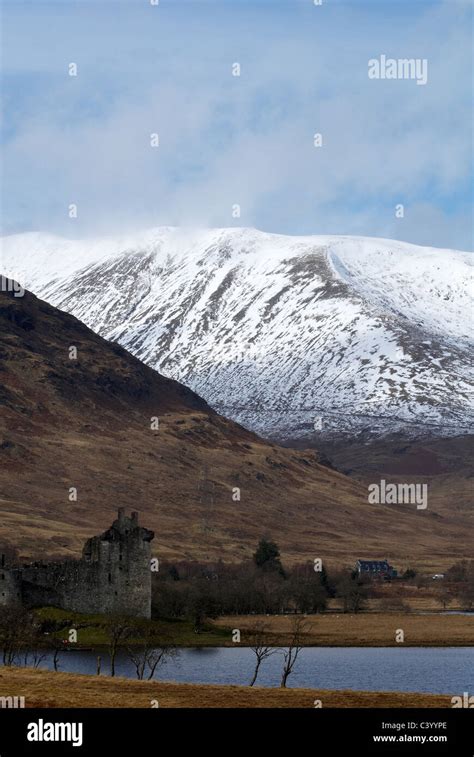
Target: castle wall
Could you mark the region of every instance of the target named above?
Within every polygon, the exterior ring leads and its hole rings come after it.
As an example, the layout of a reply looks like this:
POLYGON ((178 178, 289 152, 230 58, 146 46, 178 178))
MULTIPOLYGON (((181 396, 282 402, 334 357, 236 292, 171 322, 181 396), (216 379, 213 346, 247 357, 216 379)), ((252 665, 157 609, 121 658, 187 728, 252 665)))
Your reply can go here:
POLYGON ((22 600, 21 577, 18 571, 9 569, 5 567, 1 567, 1 555, 0 558, 0 607, 5 605, 20 604, 22 600))
POLYGON ((151 618, 151 573, 150 569, 152 532, 139 526, 137 514, 133 513, 131 518, 125 516, 123 510, 119 510, 119 517, 106 532, 86 541, 81 560, 58 563, 37 563, 25 566, 21 569, 21 593, 23 603, 28 606, 51 605, 86 614, 117 614, 147 618, 151 618))

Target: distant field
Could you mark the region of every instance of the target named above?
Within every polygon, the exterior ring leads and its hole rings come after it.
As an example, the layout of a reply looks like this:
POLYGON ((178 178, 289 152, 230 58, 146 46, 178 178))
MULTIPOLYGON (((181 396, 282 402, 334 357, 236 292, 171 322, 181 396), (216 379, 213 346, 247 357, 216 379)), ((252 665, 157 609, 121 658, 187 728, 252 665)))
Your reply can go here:
MULTIPOLYGON (((331 613, 307 616, 303 641, 304 645, 326 646, 402 646, 394 640, 396 629, 404 630, 405 646, 474 646, 474 617, 442 614, 430 615, 396 613, 367 613, 353 614, 331 613)), ((284 644, 289 635, 293 616, 237 616, 221 618, 214 622, 218 626, 243 630, 242 643, 245 646, 245 632, 258 622, 263 622, 274 635, 276 644, 284 644)))
MULTIPOLYGON (((459 602, 455 600, 446 603, 446 607, 442 608, 442 604, 438 601, 434 592, 430 595, 420 596, 411 596, 404 586, 403 592, 400 592, 398 599, 408 610, 415 612, 423 612, 440 613, 445 610, 456 611, 462 611, 463 609, 459 602)), ((405 607, 401 608, 396 606, 396 600, 391 600, 387 593, 384 597, 376 598, 370 598, 365 602, 364 611, 382 613, 394 611, 404 612, 405 607)), ((340 599, 329 599, 328 604, 328 610, 342 611, 342 603, 340 599)))
MULTIPOLYGON (((209 622, 200 633, 196 633, 191 620, 179 619, 167 620, 163 619, 149 621, 144 619, 137 621, 137 628, 145 628, 153 633, 154 642, 158 645, 164 642, 173 644, 178 647, 203 647, 207 646, 218 647, 232 645, 230 632, 209 622)), ((106 615, 89 615, 72 612, 57 608, 46 607, 35 609, 36 616, 43 621, 53 622, 57 627, 50 635, 62 640, 67 639, 69 630, 72 625, 77 631, 77 642, 79 646, 92 646, 96 648, 106 646, 109 642, 105 626, 111 619, 106 615)), ((133 636, 127 640, 127 644, 139 643, 140 639, 133 636)))
MULTIPOLYGON (((439 613, 430 615, 407 612, 367 612, 356 614, 333 612, 306 616, 303 644, 307 646, 400 646, 395 640, 395 631, 400 628, 405 632, 405 646, 474 646, 474 616, 454 615, 439 613)), ((186 620, 166 620, 142 621, 143 626, 153 629, 156 645, 166 641, 180 647, 233 647, 232 630, 239 629, 243 632, 241 645, 246 645, 245 632, 257 623, 263 622, 272 636, 271 644, 284 645, 288 642, 293 615, 267 616, 247 615, 243 616, 227 616, 209 622, 200 633, 194 633, 192 621, 186 620)), ((52 635, 65 640, 72 623, 78 631, 78 644, 99 647, 107 645, 108 640, 104 626, 108 617, 101 615, 84 615, 54 608, 42 608, 35 611, 39 618, 56 622, 59 627, 52 635)))
POLYGON ((160 707, 177 708, 181 707, 198 708, 256 708, 260 707, 283 708, 290 707, 315 708, 315 700, 320 700, 323 707, 361 707, 365 708, 402 707, 451 707, 450 695, 432 695, 417 693, 390 693, 348 691, 333 691, 314 689, 277 689, 253 687, 201 685, 138 681, 128 679, 90 676, 21 668, 0 668, 0 696, 25 696, 25 707, 52 708, 64 708, 87 707, 148 708, 155 699, 160 707))

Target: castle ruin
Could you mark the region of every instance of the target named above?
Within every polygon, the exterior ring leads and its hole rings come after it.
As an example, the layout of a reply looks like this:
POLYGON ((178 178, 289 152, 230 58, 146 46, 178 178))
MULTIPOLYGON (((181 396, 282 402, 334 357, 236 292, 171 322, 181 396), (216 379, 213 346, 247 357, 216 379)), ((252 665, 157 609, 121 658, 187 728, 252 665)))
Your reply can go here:
POLYGON ((0 606, 17 603, 29 607, 48 605, 87 614, 105 613, 147 618, 151 618, 151 543, 155 533, 139 525, 137 512, 132 512, 129 518, 122 507, 118 509, 118 517, 109 529, 100 535, 88 539, 84 546, 81 559, 46 563, 37 562, 12 568, 7 565, 5 555, 0 555, 0 606))

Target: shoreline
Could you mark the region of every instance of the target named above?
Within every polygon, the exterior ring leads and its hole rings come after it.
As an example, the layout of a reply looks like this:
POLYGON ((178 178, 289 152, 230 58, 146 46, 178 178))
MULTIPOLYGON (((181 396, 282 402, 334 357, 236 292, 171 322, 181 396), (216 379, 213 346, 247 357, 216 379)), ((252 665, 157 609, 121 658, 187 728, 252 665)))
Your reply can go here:
MULTIPOLYGON (((200 632, 196 633, 191 622, 184 619, 158 619, 140 622, 152 632, 154 643, 158 646, 164 642, 183 649, 204 647, 227 648, 250 646, 250 632, 254 626, 264 625, 269 646, 287 646, 291 635, 291 627, 294 618, 303 618, 304 628, 300 640, 302 647, 418 647, 423 648, 474 647, 474 614, 469 615, 449 613, 430 614, 424 613, 392 611, 353 613, 332 612, 309 615, 251 615, 223 616, 213 620, 207 620, 200 632), (397 641, 397 632, 401 629, 404 633, 404 643, 397 641), (240 642, 233 641, 233 631, 240 630, 240 642)), ((107 616, 89 616, 44 608, 36 612, 41 621, 51 619, 56 623, 56 629, 49 634, 49 638, 64 639, 70 627, 78 627, 77 645, 68 648, 87 648, 99 651, 107 648, 108 642, 104 628, 107 624, 107 616)), ((127 645, 139 644, 139 639, 128 639, 127 645)), ((49 645, 45 636, 45 647, 49 645)), ((64 645, 63 652, 69 646, 64 645)))
POLYGON ((451 694, 431 694, 412 692, 375 692, 371 691, 257 687, 241 686, 230 684, 220 685, 165 682, 158 680, 146 681, 117 677, 84 675, 30 668, 0 668, 0 697, 25 697, 25 708, 149 708, 158 706, 168 708, 312 708, 452 708, 451 694))
MULTIPOLYGON (((474 647, 474 615, 448 614, 437 614, 389 612, 378 613, 371 612, 354 614, 334 613, 325 613, 303 616, 306 627, 302 635, 302 647, 355 647, 359 648, 378 647, 390 648, 397 647, 437 648, 450 647, 474 647), (401 629, 404 633, 404 640, 401 644, 397 639, 397 632, 401 629)), ((245 646, 245 638, 255 624, 260 623, 265 625, 276 646, 283 646, 291 633, 291 625, 293 618, 302 616, 284 615, 276 615, 270 616, 256 615, 254 616, 228 616, 220 618, 213 622, 213 626, 222 630, 240 629, 242 637, 241 646, 245 646)), ((230 643, 222 646, 234 646, 230 643)))

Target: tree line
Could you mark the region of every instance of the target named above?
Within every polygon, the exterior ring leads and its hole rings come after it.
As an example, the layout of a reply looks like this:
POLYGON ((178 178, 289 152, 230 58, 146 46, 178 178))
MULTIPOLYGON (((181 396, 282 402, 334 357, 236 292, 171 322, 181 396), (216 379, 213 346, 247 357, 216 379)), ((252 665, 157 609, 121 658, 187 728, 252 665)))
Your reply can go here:
MULTIPOLYGON (((162 633, 158 644, 155 630, 149 625, 125 616, 111 615, 102 624, 107 642, 97 659, 97 676, 102 674, 102 655, 107 654, 109 662, 108 676, 115 677, 118 651, 124 653, 135 669, 137 680, 153 680, 158 669, 168 661, 179 654, 178 648, 174 645, 171 637, 165 638, 162 633)), ((61 666, 61 655, 66 652, 64 641, 44 629, 48 627, 56 630, 56 624, 62 625, 63 621, 42 621, 31 611, 17 605, 4 607, 0 616, 0 647, 2 664, 7 667, 20 666, 37 668, 51 655, 53 669, 57 673, 61 666)), ((254 666, 248 685, 254 687, 263 663, 273 655, 281 655, 283 660, 280 687, 286 687, 288 679, 293 672, 300 653, 304 646, 304 636, 306 629, 304 617, 300 615, 290 619, 287 646, 277 646, 277 639, 264 621, 257 620, 245 635, 245 643, 255 656, 254 666)))
POLYGON ((207 618, 215 618, 222 615, 273 614, 292 613, 312 614, 326 611, 329 598, 340 597, 346 612, 357 612, 363 608, 367 597, 370 583, 365 577, 361 578, 352 570, 333 571, 330 575, 323 564, 307 563, 285 568, 282 563, 278 546, 272 541, 261 539, 252 559, 236 564, 230 564, 219 561, 214 564, 185 561, 161 564, 159 572, 153 574, 152 589, 152 616, 156 618, 191 618, 194 622, 195 630, 199 631, 207 618))
MULTIPOLYGON (((0 652, 2 663, 6 667, 19 666, 38 668, 47 657, 51 656, 53 669, 57 672, 61 666, 61 655, 67 652, 67 642, 55 635, 56 630, 64 633, 64 621, 41 620, 34 612, 18 605, 10 605, 2 608, 0 615, 0 652)), ((141 680, 152 680, 157 669, 177 654, 177 649, 171 638, 161 634, 158 642, 156 632, 149 624, 126 616, 112 615, 104 619, 101 625, 106 641, 104 652, 108 656, 110 667, 110 676, 115 677, 118 650, 122 650, 135 669, 137 678, 141 680)), ((102 654, 97 659, 97 674, 102 674, 102 654)), ((77 629, 80 625, 75 623, 77 629)))
MULTIPOLYGON (((298 564, 288 568, 283 566, 278 547, 273 541, 261 539, 252 559, 236 564, 230 564, 219 561, 212 564, 187 561, 161 563, 159 572, 152 574, 152 616, 156 618, 191 619, 198 633, 208 618, 212 619, 225 615, 259 615, 293 613, 310 614, 324 612, 330 599, 339 598, 343 613, 357 613, 365 609, 369 599, 380 595, 381 583, 365 575, 359 576, 354 569, 346 568, 327 570, 324 565, 310 563, 298 564)), ((463 609, 472 610, 474 605, 474 561, 465 560, 451 566, 441 582, 434 582, 431 577, 418 575, 415 570, 408 568, 400 578, 402 582, 434 590, 439 601, 445 608, 452 599, 458 599, 463 609)), ((410 609, 403 603, 400 593, 402 586, 398 582, 398 588, 393 587, 392 601, 394 609, 410 609)))

